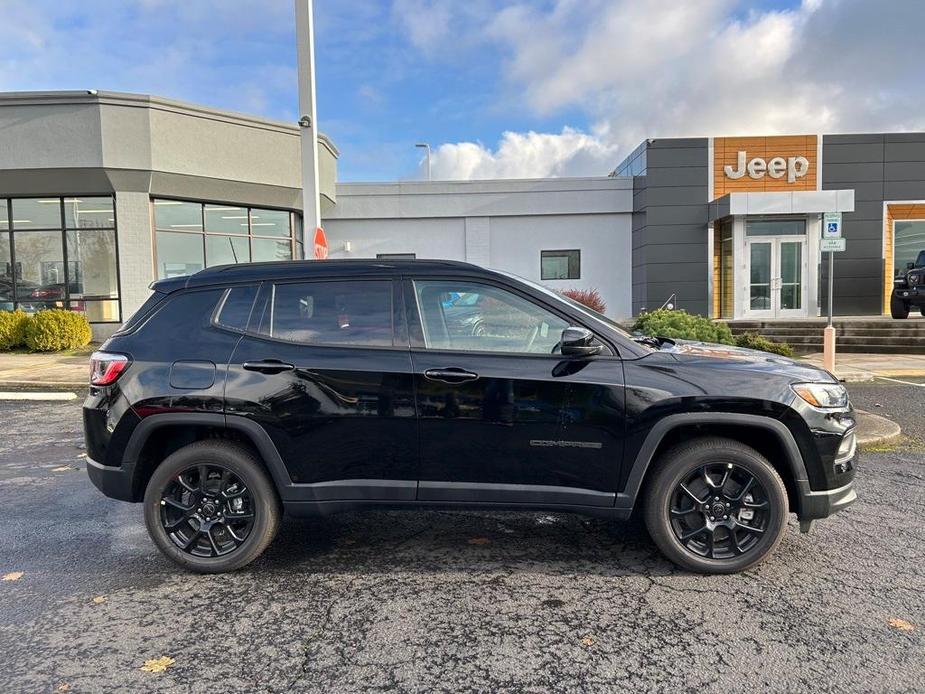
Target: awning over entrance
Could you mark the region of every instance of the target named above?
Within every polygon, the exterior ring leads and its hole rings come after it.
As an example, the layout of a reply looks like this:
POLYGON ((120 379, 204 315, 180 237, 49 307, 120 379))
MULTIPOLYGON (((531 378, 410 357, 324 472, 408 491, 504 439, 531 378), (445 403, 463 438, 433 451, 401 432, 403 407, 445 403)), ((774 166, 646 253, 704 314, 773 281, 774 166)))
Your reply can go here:
POLYGON ((709 204, 709 221, 711 222, 733 215, 814 214, 829 212, 853 212, 855 208, 855 193, 853 189, 838 190, 771 192, 737 192, 726 194, 709 204))

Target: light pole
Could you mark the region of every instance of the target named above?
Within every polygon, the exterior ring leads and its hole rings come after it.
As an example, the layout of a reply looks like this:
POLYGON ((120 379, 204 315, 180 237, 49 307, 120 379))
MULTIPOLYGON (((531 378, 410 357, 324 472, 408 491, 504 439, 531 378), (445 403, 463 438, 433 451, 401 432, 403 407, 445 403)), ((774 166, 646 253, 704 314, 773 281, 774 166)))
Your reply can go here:
POLYGON ((416 143, 415 146, 417 148, 421 148, 425 149, 426 153, 426 157, 427 179, 429 182, 431 179, 431 148, 429 143, 416 143))
POLYGON ((307 253, 313 246, 310 235, 314 236, 321 225, 318 183, 319 177, 314 58, 313 11, 312 0, 294 0, 297 43, 299 118, 301 149, 301 163, 303 202, 303 220, 304 248, 307 253))

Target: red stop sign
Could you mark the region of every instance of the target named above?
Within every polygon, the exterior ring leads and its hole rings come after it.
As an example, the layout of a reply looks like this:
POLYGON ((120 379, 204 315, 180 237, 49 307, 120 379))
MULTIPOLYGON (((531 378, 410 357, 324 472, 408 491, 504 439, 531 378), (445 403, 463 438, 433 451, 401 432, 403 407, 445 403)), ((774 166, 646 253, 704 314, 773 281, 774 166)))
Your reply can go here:
POLYGON ((319 260, 326 259, 329 251, 326 237, 322 227, 317 227, 314 234, 313 247, 314 245, 314 258, 319 260))

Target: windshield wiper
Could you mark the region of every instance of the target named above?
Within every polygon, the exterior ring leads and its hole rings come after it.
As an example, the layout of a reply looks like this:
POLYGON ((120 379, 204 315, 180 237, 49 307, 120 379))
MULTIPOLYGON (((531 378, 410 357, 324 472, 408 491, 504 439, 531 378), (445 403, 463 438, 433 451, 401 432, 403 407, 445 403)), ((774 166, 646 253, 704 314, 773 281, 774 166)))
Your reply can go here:
POLYGON ((662 337, 639 335, 635 335, 631 338, 638 343, 646 344, 659 349, 665 344, 675 345, 676 343, 671 338, 662 337))

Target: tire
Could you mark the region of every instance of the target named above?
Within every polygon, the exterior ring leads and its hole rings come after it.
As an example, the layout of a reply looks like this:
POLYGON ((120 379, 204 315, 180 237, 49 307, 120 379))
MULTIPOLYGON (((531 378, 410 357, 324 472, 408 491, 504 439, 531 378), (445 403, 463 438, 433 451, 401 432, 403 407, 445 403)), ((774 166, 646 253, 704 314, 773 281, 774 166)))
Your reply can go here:
POLYGON ((909 305, 898 298, 892 295, 890 303, 890 307, 891 317, 895 319, 904 319, 908 318, 909 310, 909 305))
POLYGON ((660 456, 645 489, 644 519, 651 538, 666 557, 683 568, 700 573, 727 574, 742 571, 756 565, 768 557, 778 545, 786 527, 788 511, 787 493, 782 479, 770 463, 755 450, 735 440, 717 437, 704 437, 676 445, 660 456), (725 504, 727 516, 720 510, 725 504), (704 529, 695 533, 701 523, 704 529), (695 510, 687 510, 687 503, 695 510))
POLYGON ((209 440, 190 444, 168 456, 154 471, 144 493, 144 513, 148 534, 162 553, 181 567, 199 573, 221 573, 240 569, 256 559, 274 539, 280 523, 281 505, 273 484, 251 451, 238 443, 209 440), (206 470, 206 492, 202 492, 202 470, 206 470), (193 537, 188 550, 180 547, 193 537), (167 524, 174 529, 168 533, 167 524))

